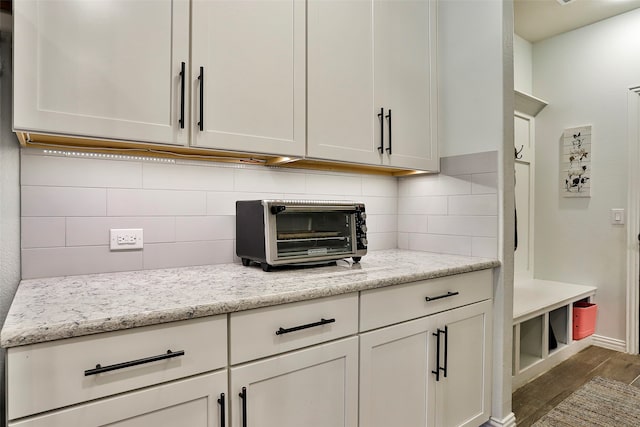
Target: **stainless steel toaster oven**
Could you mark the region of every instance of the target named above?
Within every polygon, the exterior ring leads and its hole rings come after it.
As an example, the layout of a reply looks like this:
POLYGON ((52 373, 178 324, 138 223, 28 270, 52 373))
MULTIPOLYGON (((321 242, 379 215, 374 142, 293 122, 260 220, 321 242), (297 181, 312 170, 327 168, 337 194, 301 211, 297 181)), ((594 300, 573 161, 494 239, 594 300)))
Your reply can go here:
POLYGON ((321 262, 351 257, 356 263, 367 253, 367 232, 365 207, 363 203, 347 201, 287 200, 246 200, 236 202, 236 255, 242 259, 243 265, 247 266, 254 262, 260 264, 264 271, 269 271, 272 266, 321 262))

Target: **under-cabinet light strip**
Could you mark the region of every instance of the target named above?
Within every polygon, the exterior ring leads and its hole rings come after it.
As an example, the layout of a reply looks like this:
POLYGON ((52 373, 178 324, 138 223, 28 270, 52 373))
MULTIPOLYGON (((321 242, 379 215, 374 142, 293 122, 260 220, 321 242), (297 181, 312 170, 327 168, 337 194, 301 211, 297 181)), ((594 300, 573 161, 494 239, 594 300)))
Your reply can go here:
POLYGON ((97 153, 89 152, 64 151, 60 150, 48 150, 43 150, 44 154, 55 155, 59 155, 71 157, 99 158, 102 159, 126 160, 147 161, 166 163, 175 163, 175 159, 144 156, 135 156, 116 154, 97 153))

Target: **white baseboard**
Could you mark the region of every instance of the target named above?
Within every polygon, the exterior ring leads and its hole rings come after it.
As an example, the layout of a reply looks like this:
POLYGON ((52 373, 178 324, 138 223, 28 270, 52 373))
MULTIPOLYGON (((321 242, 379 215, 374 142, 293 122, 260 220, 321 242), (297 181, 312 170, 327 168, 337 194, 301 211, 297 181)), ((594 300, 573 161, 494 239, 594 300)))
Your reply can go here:
POLYGON ((626 341, 607 337, 599 335, 592 335, 592 343, 593 345, 613 350, 621 352, 627 352, 627 348, 626 341))
POLYGON ((492 418, 483 425, 483 427, 516 427, 516 420, 515 416, 513 412, 512 412, 501 420, 492 417, 492 418))

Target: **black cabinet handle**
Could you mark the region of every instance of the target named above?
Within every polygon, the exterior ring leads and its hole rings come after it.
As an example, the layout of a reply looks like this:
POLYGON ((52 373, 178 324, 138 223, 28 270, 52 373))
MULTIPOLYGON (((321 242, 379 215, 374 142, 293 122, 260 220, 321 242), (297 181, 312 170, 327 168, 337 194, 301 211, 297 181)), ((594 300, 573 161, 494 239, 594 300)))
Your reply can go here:
POLYGON ((459 295, 459 292, 450 292, 450 291, 445 294, 433 297, 428 297, 430 296, 425 297, 425 299, 427 302, 436 300, 444 298, 453 297, 451 296, 459 295))
POLYGON ((280 327, 275 333, 276 335, 280 335, 301 330, 310 328, 327 324, 336 322, 335 318, 327 319, 322 318, 319 322, 316 322, 303 325, 290 328, 284 328, 280 327))
POLYGON ((445 378, 447 377, 447 373, 448 355, 448 326, 445 325, 445 328, 443 332, 444 334, 445 345, 444 350, 444 364, 443 373, 445 378))
POLYGON ((436 333, 432 333, 433 336, 436 337, 436 366, 435 370, 432 370, 432 373, 436 375, 436 381, 440 381, 440 369, 439 365, 440 361, 440 329, 438 329, 436 333))
POLYGON ((98 363, 94 369, 85 370, 84 373, 85 376, 89 376, 111 371, 144 364, 158 361, 172 358, 182 356, 186 353, 182 350, 173 352, 169 349, 167 353, 155 356, 140 359, 116 364, 105 366, 104 367, 99 364, 98 363))
POLYGON ((221 422, 220 427, 225 427, 225 394, 221 393, 219 399, 218 397, 217 401, 220 405, 221 409, 221 422))
POLYGON ((180 118, 179 120, 180 128, 184 129, 185 122, 184 118, 185 106, 185 66, 186 66, 185 62, 181 62, 181 70, 180 74, 181 80, 181 93, 180 114, 180 118))
POLYGON ((387 152, 390 156, 392 153, 392 119, 391 110, 390 108, 386 117, 389 121, 388 125, 389 129, 388 133, 389 133, 388 143, 388 147, 386 149, 387 152))
POLYGON ((377 115, 380 120, 380 126, 381 130, 380 139, 380 145, 378 146, 378 150, 381 155, 384 151, 383 146, 384 148, 384 108, 381 108, 380 111, 381 112, 377 115))
POLYGON ((436 369, 432 373, 436 375, 436 381, 440 381, 440 371, 443 371, 445 379, 447 375, 446 365, 447 363, 447 328, 445 325, 445 330, 437 329, 438 332, 431 334, 436 337, 436 369), (445 347, 444 352, 445 364, 444 368, 440 366, 440 353, 441 355, 440 337, 443 333, 445 336, 445 347))
POLYGON ((242 400, 242 427, 247 427, 247 398, 246 387, 242 387, 242 390, 240 394, 239 392, 239 395, 242 400))
POLYGON ((199 122, 197 123, 201 132, 204 128, 204 119, 203 121, 204 113, 204 71, 201 65, 198 80, 200 80, 199 91, 200 98, 199 99, 199 122))

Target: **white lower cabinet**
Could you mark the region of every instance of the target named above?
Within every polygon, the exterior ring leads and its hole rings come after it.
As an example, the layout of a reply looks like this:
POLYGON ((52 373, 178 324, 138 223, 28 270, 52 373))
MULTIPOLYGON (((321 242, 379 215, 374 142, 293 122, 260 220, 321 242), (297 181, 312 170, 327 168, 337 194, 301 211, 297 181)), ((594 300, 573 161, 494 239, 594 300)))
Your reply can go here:
POLYGON ((7 412, 10 427, 117 426, 124 427, 169 426, 208 427, 386 427, 390 426, 427 427, 479 426, 490 418, 491 391, 492 270, 464 274, 221 315, 10 348, 7 353, 7 412))
POLYGON ((9 423, 9 427, 68 427, 72 426, 93 427, 109 425, 124 427, 173 427, 178 426, 201 427, 214 427, 227 425, 223 419, 226 415, 226 399, 220 397, 222 393, 226 395, 227 381, 227 370, 195 377, 120 395, 25 419, 9 423))
POLYGON ((358 337, 352 337, 265 359, 231 368, 230 378, 232 427, 357 427, 358 387, 358 337))
POLYGON ((491 373, 491 325, 492 303, 489 300, 361 334, 360 351, 360 427, 371 427, 395 425, 418 427, 427 426, 447 427, 452 426, 477 426, 488 420, 490 415, 491 373))

